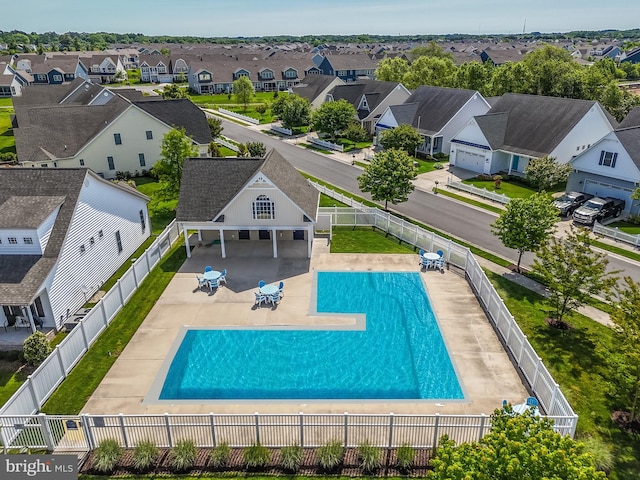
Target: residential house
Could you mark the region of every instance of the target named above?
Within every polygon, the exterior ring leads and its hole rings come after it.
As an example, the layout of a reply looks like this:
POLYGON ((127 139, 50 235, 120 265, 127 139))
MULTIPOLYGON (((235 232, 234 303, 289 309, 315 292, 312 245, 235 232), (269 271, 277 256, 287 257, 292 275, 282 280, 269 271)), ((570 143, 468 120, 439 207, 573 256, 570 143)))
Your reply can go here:
POLYGON ((451 165, 481 173, 490 174, 501 172, 518 175, 523 175, 529 160, 546 156, 551 156, 561 163, 566 163, 617 127, 615 119, 595 101, 508 93, 497 99, 487 114, 474 117, 451 139, 450 161, 451 165))
POLYGON ((19 75, 30 84, 44 84, 57 85, 71 82, 77 78, 88 79, 88 69, 82 61, 77 55, 54 55, 50 53, 48 54, 24 54, 16 55, 14 59, 14 68, 19 75))
POLYGON ((151 234, 147 205, 149 199, 132 188, 104 180, 88 169, 62 169, 46 171, 42 169, 5 168, 0 171, 0 248, 0 325, 29 324, 34 331, 36 323, 41 323, 46 327, 60 329, 68 317, 76 312, 129 258, 151 234))
POLYGON ((304 77, 299 84, 293 86, 289 89, 290 93, 296 94, 308 100, 313 108, 319 108, 326 99, 328 94, 334 87, 346 84, 340 78, 333 76, 316 74, 312 74, 304 77))
POLYGON ((484 64, 485 63, 489 62, 495 66, 499 66, 509 62, 518 62, 523 60, 525 55, 531 50, 522 48, 494 49, 487 48, 480 52, 480 58, 484 64))
POLYGON ((318 66, 321 74, 337 76, 346 83, 361 80, 368 79, 375 80, 375 73, 379 60, 373 56, 365 53, 359 54, 351 54, 326 54, 318 66))
MULTIPOLYGON (((238 241, 271 241, 274 259, 278 256, 278 244, 287 241, 307 241, 307 257, 311 256, 312 240, 319 202, 319 192, 288 162, 276 150, 272 150, 263 158, 202 158, 185 160, 176 217, 184 230, 197 230, 200 239, 207 242, 216 240, 220 242, 222 257, 226 257, 227 243, 238 241)), ((191 256, 188 239, 186 243, 187 256, 191 256)))
POLYGON ((327 101, 336 101, 342 99, 353 105, 357 112, 358 118, 362 126, 369 134, 373 135, 376 123, 384 111, 391 105, 399 105, 405 102, 411 95, 408 89, 398 82, 387 82, 372 80, 359 80, 358 82, 339 85, 333 88, 327 95, 327 101))
POLYGON ((386 109, 376 124, 376 135, 387 129, 392 128, 405 124, 413 127, 423 136, 424 142, 418 147, 417 152, 432 155, 439 153, 448 153, 450 149, 450 142, 454 135, 470 120, 475 116, 487 113, 491 107, 480 93, 476 91, 441 87, 425 86, 419 86, 403 104, 390 106, 386 109))
POLYGON ((90 55, 82 57, 82 61, 88 66, 89 72, 89 78, 93 83, 102 84, 120 82, 124 82, 127 78, 126 70, 121 60, 119 55, 99 54, 90 52, 90 55))
POLYGON ((636 47, 638 48, 633 49, 628 52, 625 52, 621 54, 620 58, 620 62, 629 62, 635 64, 640 63, 640 47, 636 47))
POLYGON ((161 156, 161 146, 164 135, 175 127, 183 127, 201 156, 206 155, 212 137, 204 113, 188 99, 164 100, 158 97, 146 97, 142 100, 135 96, 129 99, 125 91, 122 95, 94 84, 78 80, 70 85, 41 87, 37 86, 29 87, 25 94, 14 101, 15 115, 14 133, 18 160, 22 166, 48 168, 88 167, 105 178, 115 178, 119 172, 128 172, 132 174, 149 170, 161 156))
POLYGON ((139 55, 139 63, 141 76, 140 78, 142 82, 163 83, 169 83, 173 82, 173 74, 171 68, 171 61, 169 57, 158 54, 154 54, 150 55, 139 55))

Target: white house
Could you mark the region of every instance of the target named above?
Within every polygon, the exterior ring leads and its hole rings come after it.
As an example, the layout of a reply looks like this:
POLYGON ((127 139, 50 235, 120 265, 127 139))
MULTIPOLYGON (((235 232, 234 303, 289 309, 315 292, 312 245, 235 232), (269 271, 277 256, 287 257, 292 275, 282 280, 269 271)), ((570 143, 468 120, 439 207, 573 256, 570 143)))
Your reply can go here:
POLYGON ((26 322, 34 330, 34 323, 42 322, 45 327, 61 328, 66 319, 85 303, 100 287, 136 250, 151 233, 147 208, 148 198, 130 187, 109 182, 87 169, 59 169, 55 170, 12 168, 0 169, 0 250, 0 327, 26 322))
POLYGON ((377 122, 375 128, 377 135, 385 130, 394 128, 404 124, 413 126, 424 138, 424 142, 418 148, 418 152, 431 155, 443 152, 447 154, 450 150, 450 142, 454 135, 470 120, 475 116, 487 113, 491 106, 478 91, 440 87, 425 86, 419 86, 403 104, 390 106, 386 109, 377 122))
POLYGON ((640 184, 640 126, 619 129, 609 133, 571 161, 574 171, 570 176, 567 185, 567 191, 579 191, 589 193, 601 197, 611 197, 625 200, 625 211, 634 214, 638 214, 640 205, 631 198, 632 193, 640 184))
POLYGON ((308 100, 314 109, 319 108, 325 100, 328 94, 334 87, 345 84, 345 82, 336 76, 313 74, 305 76, 299 84, 293 86, 289 89, 290 93, 296 94, 308 100))
MULTIPOLYGON (((268 241, 272 242, 273 258, 278 257, 278 241, 297 240, 307 242, 307 256, 311 257, 311 248, 319 201, 319 192, 290 164, 276 150, 272 150, 263 158, 194 158, 185 160, 176 217, 184 230, 198 230, 199 237, 208 241, 216 240, 220 242, 222 257, 226 257, 226 243, 230 241, 268 241)), ((190 248, 187 235, 186 250, 190 257, 190 248)))
POLYGON ((490 174, 501 172, 512 174, 523 174, 530 159, 552 156, 560 163, 566 163, 614 129, 617 123, 596 101, 507 93, 497 100, 487 114, 474 117, 456 133, 451 141, 450 158, 451 165, 481 173, 490 174))
POLYGON ((205 156, 212 137, 204 113, 188 99, 164 100, 158 97, 131 96, 123 92, 119 94, 87 82, 77 81, 67 86, 32 86, 14 103, 17 126, 14 130, 18 160, 24 167, 55 168, 88 167, 106 178, 115 178, 118 172, 134 173, 149 170, 161 156, 161 145, 164 135, 175 127, 183 127, 201 156, 205 156))

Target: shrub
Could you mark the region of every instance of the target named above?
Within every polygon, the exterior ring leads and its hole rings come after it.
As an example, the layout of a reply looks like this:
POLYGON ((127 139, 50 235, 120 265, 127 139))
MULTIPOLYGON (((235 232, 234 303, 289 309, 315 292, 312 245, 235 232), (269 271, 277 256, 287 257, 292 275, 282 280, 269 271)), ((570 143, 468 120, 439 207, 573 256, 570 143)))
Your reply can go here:
POLYGON ((157 461, 159 454, 159 450, 153 442, 149 440, 146 440, 139 443, 135 448, 133 454, 133 461, 132 463, 134 468, 141 471, 145 471, 154 465, 157 461))
POLYGON ((631 215, 627 218, 627 222, 631 224, 638 225, 640 225, 640 215, 631 215))
POLYGON ((319 448, 317 453, 321 467, 326 470, 330 470, 335 468, 342 463, 344 453, 344 449, 340 441, 332 441, 334 442, 329 442, 319 448))
POLYGON ((210 455, 210 459, 211 463, 214 468, 222 468, 227 466, 231 452, 230 448, 226 442, 223 442, 218 445, 211 451, 210 455))
POLYGON ((281 448, 282 464, 284 469, 293 472, 297 472, 300 466, 302 461, 303 449, 299 445, 295 444, 293 445, 281 448))
POLYGON ((112 439, 106 439, 101 441, 95 452, 95 466, 96 470, 106 473, 112 471, 118 463, 122 453, 122 449, 116 440, 112 439))
POLYGON ((172 461, 172 466, 178 471, 190 469, 195 463, 197 453, 197 449, 193 441, 189 440, 180 440, 172 449, 173 458, 172 461))
POLYGON ((15 153, 11 152, 6 152, 4 153, 0 153, 0 162, 15 163, 17 162, 17 156, 15 153))
POLYGON ((369 135, 367 131, 358 123, 354 123, 350 124, 342 133, 342 136, 355 143, 360 142, 364 142, 369 139, 369 135))
POLYGON ((613 468, 615 462, 610 447, 600 439, 593 437, 591 437, 580 441, 585 445, 585 451, 593 455, 596 469, 604 472, 608 474, 613 468))
POLYGON ((360 461, 360 465, 362 469, 366 472, 371 472, 381 467, 382 461, 382 457, 380 448, 372 445, 367 441, 365 441, 358 446, 358 457, 360 461))
POLYGON ((245 467, 255 469, 264 467, 269 464, 270 457, 270 453, 268 449, 259 443, 255 443, 251 446, 246 448, 243 453, 243 456, 245 467))
POLYGON ((237 157, 244 157, 248 156, 249 152, 247 146, 244 144, 240 143, 239 145, 238 143, 238 148, 237 157))
POLYGON ((433 166, 433 168, 437 170, 442 169, 444 168, 442 164, 440 163, 435 163, 433 166))
POLYGON ((24 357, 28 364, 36 366, 43 362, 51 352, 52 349, 46 336, 43 332, 37 331, 26 338, 23 344, 24 357))
POLYGON ((267 105, 263 104, 258 104, 260 105, 256 105, 255 110, 258 114, 263 115, 265 114, 268 108, 267 105))
POLYGON ((415 458, 415 451, 410 445, 406 443, 397 449, 396 456, 396 463, 399 469, 404 470, 409 470, 413 465, 415 458))

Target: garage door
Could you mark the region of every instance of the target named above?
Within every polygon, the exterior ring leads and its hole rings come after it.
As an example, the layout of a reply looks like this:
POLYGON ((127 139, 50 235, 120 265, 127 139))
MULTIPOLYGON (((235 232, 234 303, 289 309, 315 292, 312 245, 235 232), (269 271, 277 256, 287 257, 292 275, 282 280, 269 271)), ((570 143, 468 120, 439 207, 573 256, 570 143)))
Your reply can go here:
POLYGON ((600 197, 611 197, 624 200, 625 202, 625 211, 629 211, 632 205, 631 196, 634 190, 605 183, 589 180, 585 180, 584 192, 600 197))
POLYGON ((479 154, 472 152, 464 150, 457 150, 455 158, 455 166, 461 168, 470 170, 476 172, 482 173, 484 170, 484 155, 479 154))

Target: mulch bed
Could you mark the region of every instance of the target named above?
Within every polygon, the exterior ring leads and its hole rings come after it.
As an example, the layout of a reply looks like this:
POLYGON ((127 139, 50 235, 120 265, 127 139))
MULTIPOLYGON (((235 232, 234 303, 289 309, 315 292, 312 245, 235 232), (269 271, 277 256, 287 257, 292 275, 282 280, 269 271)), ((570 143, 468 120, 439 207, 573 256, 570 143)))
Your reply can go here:
MULTIPOLYGON (((176 472, 171 466, 172 456, 170 449, 160 449, 160 454, 156 466, 148 471, 142 472, 133 469, 133 449, 125 449, 118 464, 111 475, 116 476, 125 476, 135 474, 169 475, 178 473, 182 474, 199 475, 224 472, 251 473, 257 473, 273 475, 285 475, 295 473, 306 476, 323 475, 337 475, 351 477, 374 476, 380 477, 391 476, 403 476, 422 477, 427 476, 430 450, 416 450, 416 456, 413 468, 409 471, 402 471, 396 468, 396 450, 383 450, 383 460, 381 468, 373 472, 363 471, 360 467, 357 455, 357 449, 353 448, 346 449, 342 465, 332 471, 325 471, 319 466, 315 448, 304 448, 302 463, 297 473, 282 469, 279 449, 270 449, 270 464, 265 468, 258 470, 248 470, 245 466, 243 460, 244 449, 238 448, 231 449, 231 453, 227 467, 220 469, 215 469, 209 461, 211 449, 207 448, 200 448, 193 468, 187 471, 176 472)), ((79 474, 105 475, 95 470, 95 452, 90 452, 80 469, 79 474)))

